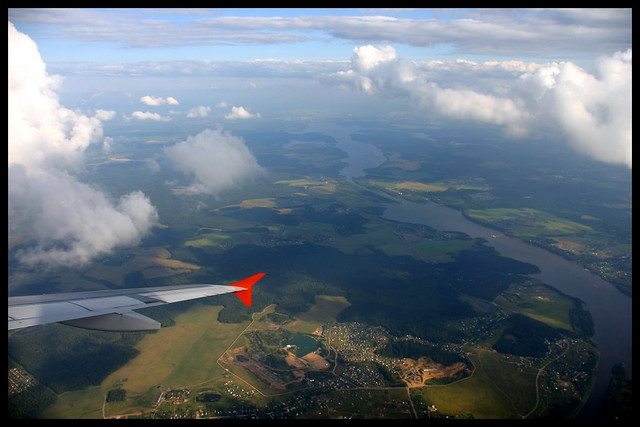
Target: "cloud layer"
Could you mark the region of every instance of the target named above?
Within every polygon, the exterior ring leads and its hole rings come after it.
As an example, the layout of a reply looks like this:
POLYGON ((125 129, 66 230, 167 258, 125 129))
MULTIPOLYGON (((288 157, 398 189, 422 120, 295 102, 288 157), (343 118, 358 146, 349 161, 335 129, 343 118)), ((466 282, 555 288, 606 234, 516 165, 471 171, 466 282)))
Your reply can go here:
POLYGON ((141 192, 135 191, 122 197, 115 203, 103 192, 77 179, 74 174, 82 168, 85 149, 92 143, 101 141, 103 134, 101 120, 113 118, 114 112, 99 110, 91 117, 70 110, 59 104, 56 94, 59 78, 48 75, 35 43, 28 36, 19 33, 10 21, 8 27, 9 130, 8 135, 8 201, 9 235, 29 243, 28 248, 16 252, 17 259, 25 265, 50 267, 80 265, 119 246, 136 244, 148 231, 157 217, 156 209, 141 192))
POLYGON ((225 191, 236 188, 251 179, 264 172, 263 168, 258 164, 255 158, 241 138, 224 131, 206 129, 195 136, 189 136, 186 140, 164 149, 165 155, 172 161, 175 168, 193 178, 189 192, 209 194, 216 196, 225 191))
MULTIPOLYGON (((523 64, 484 64, 485 70, 497 66, 516 72, 515 78, 497 88, 487 85, 482 92, 482 84, 466 81, 472 87, 466 87, 459 83, 451 87, 444 87, 429 79, 429 74, 415 64, 396 57, 395 51, 391 46, 377 47, 367 45, 354 48, 350 69, 331 74, 323 81, 335 84, 345 84, 369 95, 388 96, 403 96, 411 99, 427 113, 458 119, 471 120, 503 126, 509 136, 523 136, 541 129, 550 130, 560 134, 578 151, 601 161, 631 166, 631 99, 632 51, 618 52, 597 62, 597 74, 592 74, 569 62, 530 66, 523 64)), ((461 79, 449 79, 455 82, 465 81, 461 79)))
POLYGON ((364 40, 382 44, 399 43, 420 47, 447 46, 459 53, 499 55, 521 55, 562 52, 567 53, 583 52, 602 54, 619 50, 631 45, 631 9, 618 8, 610 9, 426 9, 403 14, 402 10, 338 10, 324 15, 312 13, 293 16, 296 12, 260 10, 233 16, 233 12, 199 10, 186 17, 182 10, 146 11, 121 9, 114 10, 70 9, 9 9, 9 17, 16 22, 45 24, 51 26, 51 33, 63 38, 115 43, 131 47, 173 48, 182 46, 251 45, 263 45, 339 39, 360 43, 364 40), (179 13, 181 19, 174 19, 173 15, 179 13), (152 19, 147 19, 146 13, 154 15, 152 19))

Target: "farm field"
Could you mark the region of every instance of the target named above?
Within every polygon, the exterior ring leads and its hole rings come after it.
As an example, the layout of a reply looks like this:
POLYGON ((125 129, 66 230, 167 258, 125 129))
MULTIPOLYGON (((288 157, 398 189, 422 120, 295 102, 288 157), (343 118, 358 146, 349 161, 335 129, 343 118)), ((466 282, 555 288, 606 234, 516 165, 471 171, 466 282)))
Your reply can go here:
POLYGON ((569 317, 569 312, 576 303, 565 296, 560 295, 557 291, 541 284, 528 284, 526 285, 511 285, 509 289, 497 297, 494 301, 500 308, 509 312, 518 312, 526 315, 555 328, 560 328, 570 331, 574 331, 571 321, 569 317))
POLYGON ((473 363, 475 368, 472 375, 465 379, 446 386, 431 385, 421 392, 427 402, 436 406, 439 412, 453 414, 468 414, 480 419, 491 419, 518 418, 535 406, 535 369, 524 369, 506 360, 504 355, 481 348, 470 349, 470 359, 473 363))
POLYGON ((528 238, 550 236, 581 235, 593 233, 593 229, 586 225, 558 217, 552 214, 535 209, 527 208, 492 208, 488 209, 469 209, 465 210, 465 214, 470 218, 486 224, 492 227, 504 230, 517 237, 522 238, 528 238))

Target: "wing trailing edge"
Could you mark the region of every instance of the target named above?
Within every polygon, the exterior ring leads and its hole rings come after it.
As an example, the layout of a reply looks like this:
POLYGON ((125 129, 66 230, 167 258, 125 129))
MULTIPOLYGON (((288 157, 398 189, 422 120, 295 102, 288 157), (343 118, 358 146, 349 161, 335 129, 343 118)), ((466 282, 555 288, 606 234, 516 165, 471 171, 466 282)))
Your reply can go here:
POLYGON ((88 329, 104 331, 119 332, 146 331, 161 329, 161 324, 153 319, 132 311, 120 313, 112 313, 60 322, 67 325, 88 329))

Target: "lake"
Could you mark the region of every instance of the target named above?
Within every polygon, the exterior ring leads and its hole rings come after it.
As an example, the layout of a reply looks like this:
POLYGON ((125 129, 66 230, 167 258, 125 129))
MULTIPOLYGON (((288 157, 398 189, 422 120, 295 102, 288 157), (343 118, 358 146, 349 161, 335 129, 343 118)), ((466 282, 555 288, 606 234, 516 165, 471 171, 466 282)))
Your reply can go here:
POLYGON ((291 340, 284 340, 281 344, 283 347, 289 345, 296 346, 295 355, 298 357, 302 357, 309 353, 317 350, 319 346, 315 340, 310 337, 303 335, 298 334, 294 336, 291 340))

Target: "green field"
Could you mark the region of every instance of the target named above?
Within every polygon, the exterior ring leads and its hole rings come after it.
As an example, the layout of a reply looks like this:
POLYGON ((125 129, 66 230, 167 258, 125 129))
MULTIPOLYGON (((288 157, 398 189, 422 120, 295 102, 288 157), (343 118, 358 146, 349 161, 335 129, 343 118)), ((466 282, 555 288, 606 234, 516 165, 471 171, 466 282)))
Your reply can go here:
POLYGON ((534 285, 511 285, 509 289, 497 297, 494 302, 501 308, 509 312, 517 312, 528 316, 555 328, 560 328, 571 331, 574 331, 569 316, 569 310, 573 308, 576 303, 571 299, 566 297, 549 287, 541 284, 534 285))
MULTIPOLYGON (((323 324, 328 323, 336 322, 339 313, 352 304, 346 298, 341 296, 317 295, 315 298, 315 303, 307 312, 297 315, 297 317, 304 327, 295 327, 295 330, 302 332, 310 333, 323 324)), ((294 326, 288 326, 289 329, 294 329, 294 326)))
POLYGON ((231 343, 246 326, 246 324, 225 324, 217 321, 218 314, 222 307, 197 304, 187 311, 176 317, 176 326, 164 328, 153 334, 149 334, 136 346, 140 353, 136 358, 119 370, 110 375, 102 384, 108 388, 127 377, 125 389, 132 393, 143 393, 151 387, 160 385, 164 387, 177 388, 190 384, 206 381, 220 374, 220 369, 215 362, 231 343))
POLYGON ((105 404, 105 416, 148 411, 162 391, 206 383, 220 377, 224 371, 217 363, 218 358, 248 325, 244 324, 224 324, 217 321, 218 314, 222 307, 197 304, 189 310, 176 317, 176 325, 145 336, 136 347, 140 353, 126 365, 114 372, 105 379, 99 388, 90 388, 90 394, 85 391, 66 393, 53 405, 47 409, 47 414, 59 414, 65 418, 90 417, 102 417, 102 403, 107 392, 115 388, 121 388, 127 391, 126 402, 111 403, 105 404))
POLYGON ((486 224, 492 227, 504 230, 517 237, 522 238, 531 238, 549 236, 582 235, 595 232, 592 228, 588 226, 556 216, 550 213, 535 209, 527 208, 492 208, 488 209, 469 209, 465 210, 465 214, 472 219, 486 224))
POLYGON ((448 240, 425 238, 417 233, 413 234, 404 234, 400 236, 384 223, 373 221, 366 225, 364 233, 334 238, 324 244, 334 247, 347 254, 363 253, 369 248, 373 247, 381 251, 388 256, 400 256, 407 255, 419 260, 431 262, 447 262, 452 260, 451 255, 462 250, 469 249, 474 246, 474 241, 469 239, 452 239, 448 240))
POLYGON ((537 369, 524 369, 509 361, 506 356, 493 351, 480 348, 473 348, 469 357, 475 368, 471 376, 455 383, 443 386, 433 385, 411 393, 422 393, 426 402, 430 405, 435 405, 439 413, 460 417, 470 415, 478 419, 494 419, 517 418, 529 412, 535 406, 535 377, 537 369))
POLYGON ((394 182, 368 179, 362 181, 366 185, 381 188, 392 192, 401 194, 406 192, 413 193, 438 193, 450 190, 460 190, 483 191, 492 190, 489 185, 479 182, 467 182, 455 180, 451 180, 427 182, 407 181, 394 182))
POLYGON ((337 191, 337 186, 335 180, 316 180, 304 178, 304 179, 281 180, 274 182, 274 184, 281 185, 287 185, 290 187, 296 187, 301 188, 305 190, 310 190, 322 193, 333 193, 337 191))
POLYGON ((216 233, 207 233, 201 237, 185 242, 185 246, 200 248, 205 247, 220 247, 232 237, 228 234, 216 233))
POLYGON ((101 387, 96 386, 77 391, 64 393, 58 397, 57 401, 52 405, 47 407, 40 416, 41 418, 62 419, 94 419, 103 417, 102 408, 102 403, 104 400, 104 393, 101 387))

